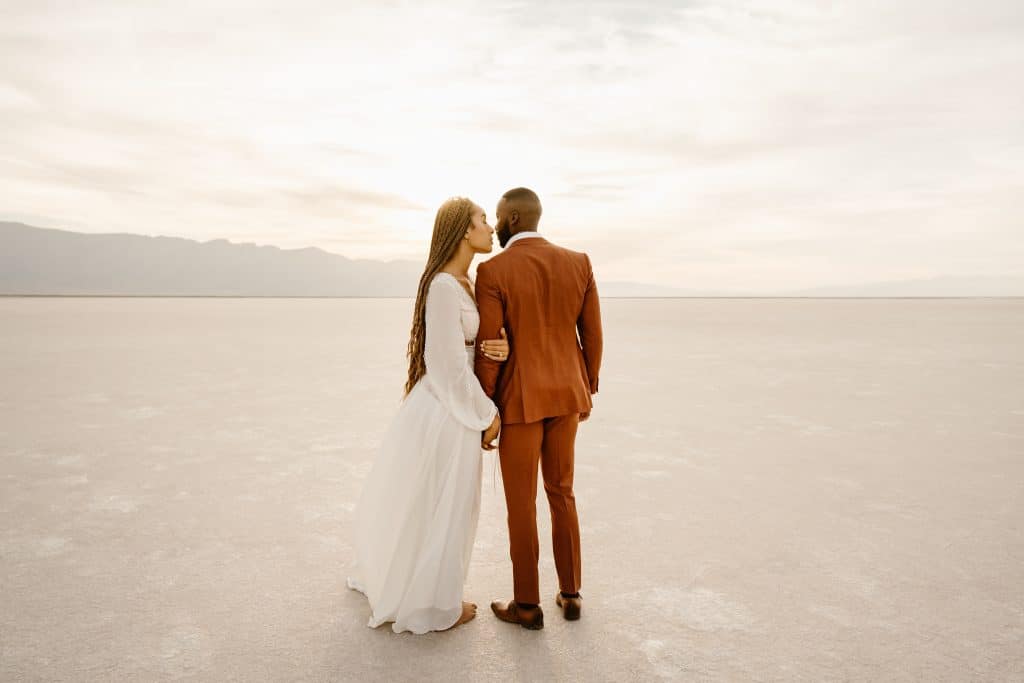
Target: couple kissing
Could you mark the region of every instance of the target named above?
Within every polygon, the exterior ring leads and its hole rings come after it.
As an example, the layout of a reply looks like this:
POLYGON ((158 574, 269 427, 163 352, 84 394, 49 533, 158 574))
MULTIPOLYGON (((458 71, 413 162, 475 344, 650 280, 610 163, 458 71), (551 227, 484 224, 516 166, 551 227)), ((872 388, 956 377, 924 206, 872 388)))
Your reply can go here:
POLYGON ((544 628, 540 591, 536 500, 539 469, 550 508, 554 556, 559 585, 553 602, 567 620, 580 619, 582 605, 580 532, 573 487, 575 440, 579 424, 589 418, 597 391, 603 344, 599 298, 589 257, 547 241, 538 230, 542 209, 538 195, 526 188, 515 188, 500 197, 492 228, 482 207, 461 196, 447 200, 436 213, 428 260, 419 284, 407 352, 409 367, 404 397, 381 442, 355 511, 354 552, 347 586, 366 595, 371 611, 368 627, 391 623, 393 632, 423 633, 450 629, 474 619, 477 605, 462 598, 479 518, 483 450, 497 450, 505 492, 514 599, 490 603, 496 618, 531 629, 544 628), (478 266, 475 283, 467 275, 475 255, 491 253, 495 234, 503 251, 478 266))

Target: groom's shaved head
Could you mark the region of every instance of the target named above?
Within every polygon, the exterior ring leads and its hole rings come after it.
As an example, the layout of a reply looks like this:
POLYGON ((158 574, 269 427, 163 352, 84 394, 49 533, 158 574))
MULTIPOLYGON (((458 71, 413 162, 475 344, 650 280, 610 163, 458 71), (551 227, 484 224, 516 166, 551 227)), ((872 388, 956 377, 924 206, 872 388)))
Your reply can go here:
POLYGON ((526 231, 536 231, 542 212, 540 200, 536 193, 524 186, 507 191, 499 200, 496 212, 496 230, 500 245, 504 247, 508 241, 513 235, 526 231))
POLYGON ((505 202, 506 209, 510 212, 515 211, 519 214, 520 229, 516 231, 535 230, 541 216, 542 208, 539 198, 536 193, 524 186, 507 191, 502 197, 505 202))

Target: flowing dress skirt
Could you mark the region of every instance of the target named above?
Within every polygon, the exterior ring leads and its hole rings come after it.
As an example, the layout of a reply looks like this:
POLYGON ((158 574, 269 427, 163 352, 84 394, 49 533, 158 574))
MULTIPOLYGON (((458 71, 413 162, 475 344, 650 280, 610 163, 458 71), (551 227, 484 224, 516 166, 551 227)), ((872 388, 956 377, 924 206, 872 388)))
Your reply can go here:
POLYGON ((356 508, 354 558, 347 586, 366 595, 372 612, 367 625, 374 628, 390 621, 394 632, 410 631, 417 634, 450 628, 461 615, 464 584, 472 552, 480 510, 482 459, 481 434, 457 421, 432 392, 429 382, 422 378, 404 400, 386 433, 356 508))

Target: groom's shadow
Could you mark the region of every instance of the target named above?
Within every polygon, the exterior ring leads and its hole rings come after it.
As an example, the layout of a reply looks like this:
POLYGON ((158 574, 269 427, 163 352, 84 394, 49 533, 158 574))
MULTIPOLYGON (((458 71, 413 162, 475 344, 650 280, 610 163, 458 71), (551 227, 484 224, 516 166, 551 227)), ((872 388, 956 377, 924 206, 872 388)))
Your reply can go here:
MULTIPOLYGON (((531 631, 517 627, 500 640, 509 653, 510 663, 514 663, 515 681, 565 680, 565 672, 558 671, 550 639, 546 630, 531 631)), ((501 629, 498 634, 500 638, 505 629, 501 629)))
POLYGON ((484 632, 488 637, 482 641, 481 651, 477 652, 477 656, 493 657, 508 664, 507 670, 515 681, 580 680, 581 667, 586 668, 585 658, 592 656, 594 643, 608 632, 607 626, 586 617, 578 621, 566 622, 552 600, 550 607, 545 605, 545 627, 538 631, 530 630, 498 621, 486 606, 478 618, 484 619, 488 624, 484 632))

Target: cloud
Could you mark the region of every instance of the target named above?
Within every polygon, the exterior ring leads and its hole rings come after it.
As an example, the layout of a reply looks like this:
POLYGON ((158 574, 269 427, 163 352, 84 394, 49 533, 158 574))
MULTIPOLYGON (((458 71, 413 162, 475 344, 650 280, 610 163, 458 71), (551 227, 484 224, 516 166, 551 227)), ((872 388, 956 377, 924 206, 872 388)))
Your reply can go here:
POLYGON ((263 234, 295 247, 307 242, 363 257, 412 257, 426 251, 435 206, 452 194, 468 194, 489 209, 502 191, 525 183, 546 198, 544 229, 568 245, 588 250, 609 279, 630 280, 639 269, 659 284, 686 288, 766 290, 983 270, 1007 271, 1019 252, 1019 199, 1024 180, 1024 96, 1016 83, 1024 67, 1024 5, 995 0, 970 6, 948 2, 733 0, 682 2, 508 2, 487 6, 459 1, 423 3, 207 3, 174 7, 118 1, 64 7, 15 1, 0 7, 0 210, 8 216, 50 216, 53 224, 174 234, 201 239, 263 234), (820 267, 825 253, 839 254, 832 268, 820 267))

